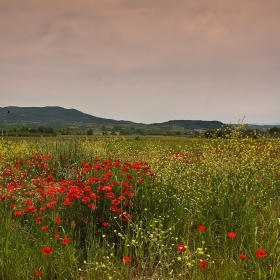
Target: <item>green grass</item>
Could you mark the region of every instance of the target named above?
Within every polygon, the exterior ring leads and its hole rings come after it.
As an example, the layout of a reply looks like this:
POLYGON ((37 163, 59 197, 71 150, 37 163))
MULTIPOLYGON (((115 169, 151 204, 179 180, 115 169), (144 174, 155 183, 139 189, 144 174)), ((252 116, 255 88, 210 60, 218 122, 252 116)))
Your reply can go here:
POLYGON ((0 205, 0 279, 186 279, 280 279, 279 260, 280 252, 279 239, 280 217, 280 144, 278 139, 238 139, 238 130, 234 139, 200 139, 177 137, 140 137, 140 141, 133 138, 114 137, 98 139, 69 137, 61 138, 42 138, 36 141, 23 139, 15 141, 0 140, 0 178, 1 182, 0 205), (117 199, 117 208, 121 209, 119 213, 111 210, 113 199, 117 199), (46 246, 52 247, 52 254, 44 255, 41 250, 46 246), (266 256, 260 259, 255 254, 258 249, 265 250, 266 256), (30 204, 37 210, 33 212, 24 211, 30 204), (89 191, 101 197, 99 201, 89 195, 89 191), (69 244, 61 244, 64 237, 70 238, 69 244), (15 210, 22 210, 22 216, 14 216, 15 210), (185 245, 186 251, 178 251, 178 245, 185 245), (73 198, 70 205, 64 205, 68 197, 73 198), (199 265, 203 259, 207 264, 204 269, 199 265), (233 239, 228 236, 229 231, 237 234, 233 239), (199 225, 205 225, 205 231, 198 231, 199 225), (130 257, 131 262, 124 262, 122 257, 130 257), (111 186, 111 190, 104 191, 99 188, 111 186), (89 209, 89 203, 96 205, 96 209, 89 209), (98 178, 99 182, 95 183, 88 178, 98 178), (35 270, 43 271, 40 276, 35 274, 35 270), (240 254, 246 255, 248 259, 240 259, 240 254), (61 218, 61 223, 57 224, 56 217, 61 218), (45 206, 55 200, 55 205, 45 206), (42 219, 42 223, 38 225, 38 217, 42 219), (42 226, 48 226, 47 230, 42 230, 42 226), (107 195, 110 191, 114 197, 107 195), (101 171, 96 164, 102 166, 101 171), (58 239, 54 234, 60 234, 58 239))

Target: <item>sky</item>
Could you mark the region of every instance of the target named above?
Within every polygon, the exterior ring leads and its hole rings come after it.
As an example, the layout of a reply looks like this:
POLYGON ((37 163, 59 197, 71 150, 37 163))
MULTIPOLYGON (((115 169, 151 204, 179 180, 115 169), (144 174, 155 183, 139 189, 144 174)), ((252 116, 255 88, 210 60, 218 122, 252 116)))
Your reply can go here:
POLYGON ((244 118, 244 123, 280 123, 280 0, 99 0, 0 0, 0 107, 10 106, 29 107, 60 106, 64 108, 73 108, 93 116, 119 120, 127 120, 140 123, 153 123, 171 120, 216 120, 226 123, 236 123, 244 118))

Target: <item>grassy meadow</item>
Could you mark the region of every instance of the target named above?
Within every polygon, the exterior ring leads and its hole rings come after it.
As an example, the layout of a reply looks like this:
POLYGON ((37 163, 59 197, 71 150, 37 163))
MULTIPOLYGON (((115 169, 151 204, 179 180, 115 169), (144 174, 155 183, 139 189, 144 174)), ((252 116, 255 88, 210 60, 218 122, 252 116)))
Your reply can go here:
POLYGON ((241 138, 237 127, 228 139, 197 139, 178 137, 143 138, 139 140, 117 137, 95 140, 84 138, 42 138, 38 140, 24 140, 19 138, 15 141, 4 138, 0 141, 0 280, 50 279, 85 280, 188 279, 219 279, 223 280, 242 279, 280 279, 280 246, 279 242, 280 218, 280 139, 255 138, 241 138))

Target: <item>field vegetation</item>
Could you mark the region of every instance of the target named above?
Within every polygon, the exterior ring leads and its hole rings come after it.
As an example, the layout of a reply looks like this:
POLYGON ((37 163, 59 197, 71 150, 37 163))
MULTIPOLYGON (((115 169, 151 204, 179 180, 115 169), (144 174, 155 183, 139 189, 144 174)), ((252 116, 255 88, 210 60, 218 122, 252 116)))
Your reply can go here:
POLYGON ((98 279, 126 280, 147 279, 155 280, 160 279, 219 279, 224 280, 247 279, 280 279, 280 246, 279 241, 280 219, 280 140, 263 134, 242 136, 243 126, 238 126, 222 137, 203 138, 167 137, 131 139, 119 136, 96 140, 85 138, 40 138, 36 140, 10 139, 4 136, 0 142, 0 279, 6 280, 47 279, 87 280, 98 279))

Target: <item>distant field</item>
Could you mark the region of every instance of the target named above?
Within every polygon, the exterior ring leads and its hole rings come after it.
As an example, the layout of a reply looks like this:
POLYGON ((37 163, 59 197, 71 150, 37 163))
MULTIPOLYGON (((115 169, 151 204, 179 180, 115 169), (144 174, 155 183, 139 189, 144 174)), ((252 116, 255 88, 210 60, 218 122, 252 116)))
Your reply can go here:
POLYGON ((74 136, 11 138, 3 137, 0 142, 0 279, 18 280, 35 279, 110 279, 114 280, 141 279, 220 279, 224 280, 239 279, 280 279, 279 261, 280 257, 279 235, 280 221, 280 140, 263 137, 240 139, 237 127, 230 139, 205 139, 201 138, 134 136, 125 137, 105 136, 74 136))
POLYGON ((118 139, 119 141, 123 140, 148 141, 159 141, 157 140, 164 141, 170 141, 176 143, 182 143, 186 144, 206 140, 202 137, 195 137, 177 136, 179 137, 172 136, 150 135, 126 135, 122 136, 122 135, 117 136, 113 135, 105 135, 95 134, 93 135, 60 135, 55 137, 49 136, 51 137, 38 136, 34 137, 30 136, 26 137, 22 136, 22 137, 14 136, 4 137, 0 138, 0 139, 5 140, 16 142, 27 141, 34 141, 36 142, 54 140, 52 141, 69 140, 79 140, 90 141, 107 140, 111 140, 118 139))

